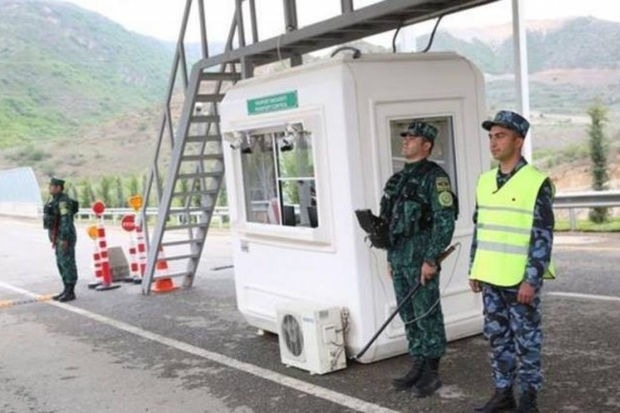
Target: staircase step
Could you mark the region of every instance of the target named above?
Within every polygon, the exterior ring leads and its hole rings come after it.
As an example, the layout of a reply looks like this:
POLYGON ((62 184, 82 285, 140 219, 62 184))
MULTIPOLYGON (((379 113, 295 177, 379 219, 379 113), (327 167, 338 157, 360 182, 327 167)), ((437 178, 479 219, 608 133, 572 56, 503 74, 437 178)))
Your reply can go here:
POLYGON ((191 135, 186 137, 186 142, 219 142, 222 140, 220 135, 191 135))
POLYGON ((199 94, 195 96, 195 101, 198 102, 218 102, 218 103, 222 101, 225 95, 223 94, 199 94))
POLYGON ((223 160, 223 155, 221 154, 200 154, 198 155, 183 155, 181 158, 182 161, 193 161, 212 160, 223 160))
POLYGON ((161 245, 163 248, 168 247, 184 245, 191 244, 201 244, 204 242, 198 239, 186 239, 184 240, 179 240, 162 242, 161 245))
POLYGON ((166 275, 161 275, 153 276, 152 280, 154 281, 162 279, 173 278, 183 277, 185 276, 192 275, 187 271, 181 271, 183 272, 170 273, 166 275))
POLYGON ((166 261, 176 261, 188 259, 193 259, 199 257, 195 254, 185 254, 183 255, 166 255, 165 260, 166 261))
POLYGON ((190 117, 190 121, 192 122, 205 123, 205 122, 212 123, 219 123, 220 119, 220 115, 194 115, 190 117))
POLYGON ((241 79, 241 74, 234 72, 215 72, 203 71, 200 75, 200 80, 227 81, 231 81, 235 82, 241 79))
MULTIPOLYGON (((179 215, 196 212, 212 212, 212 208, 204 206, 198 206, 196 207, 191 207, 187 208, 170 210, 169 213, 171 215, 179 215)), ((194 195, 194 193, 191 193, 187 195, 194 195)))
POLYGON ((180 230, 187 229, 191 229, 198 228, 203 229, 207 227, 208 226, 206 223, 202 222, 196 222, 194 223, 189 223, 173 225, 168 225, 165 227, 166 231, 180 230))
POLYGON ((216 172, 207 172, 185 173, 181 173, 177 175, 177 179, 183 179, 204 178, 217 178, 223 176, 223 173, 218 171, 214 171, 216 172))
POLYGON ((208 190, 195 190, 187 192, 176 192, 172 193, 173 198, 174 197, 192 196, 209 195, 214 195, 218 193, 218 189, 210 189, 208 190))

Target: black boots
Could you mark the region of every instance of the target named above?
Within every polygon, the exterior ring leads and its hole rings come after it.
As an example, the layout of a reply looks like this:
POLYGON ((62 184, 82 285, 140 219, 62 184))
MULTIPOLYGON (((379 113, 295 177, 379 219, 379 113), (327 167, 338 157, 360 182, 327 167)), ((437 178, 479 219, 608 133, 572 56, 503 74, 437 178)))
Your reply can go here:
POLYGON ((516 411, 518 413, 539 413, 536 400, 537 395, 535 390, 531 389, 521 394, 519 399, 519 403, 518 407, 516 411))
POLYGON ((407 374, 401 377, 392 380, 393 387, 398 390, 408 390, 419 380, 422 375, 425 368, 425 358, 414 358, 413 365, 407 374))
POLYGON ((439 378, 438 371, 440 358, 428 358, 426 361, 426 367, 423 371, 422 375, 412 388, 411 392, 414 397, 421 398, 429 396, 442 386, 442 382, 439 378))
POLYGON ((64 285, 66 286, 66 288, 64 293, 58 297, 57 301, 61 302, 65 302, 75 300, 76 298, 74 291, 75 284, 73 283, 68 283, 64 285))
POLYGON ((475 408, 475 411, 485 413, 493 413, 505 411, 514 409, 516 405, 515 399, 512 390, 512 386, 507 388, 496 388, 494 394, 488 402, 483 406, 475 408))
POLYGON ((63 291, 53 296, 52 297, 53 300, 59 300, 59 298, 63 296, 67 291, 67 285, 66 283, 62 283, 64 284, 64 288, 63 291))

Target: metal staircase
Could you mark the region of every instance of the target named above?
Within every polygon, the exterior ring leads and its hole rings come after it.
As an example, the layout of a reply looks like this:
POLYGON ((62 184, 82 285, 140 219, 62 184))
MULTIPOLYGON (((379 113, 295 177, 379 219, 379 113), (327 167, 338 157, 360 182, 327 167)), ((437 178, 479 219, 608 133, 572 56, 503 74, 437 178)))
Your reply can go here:
POLYGON ((182 279, 183 288, 192 286, 224 175, 224 167, 218 109, 228 87, 243 78, 253 77, 255 67, 284 60, 289 60, 291 66, 300 65, 304 54, 331 47, 433 18, 492 2, 497 0, 384 0, 357 10, 353 10, 353 0, 341 0, 341 15, 301 28, 297 24, 296 0, 283 0, 283 31, 281 35, 264 40, 258 40, 257 15, 257 0, 235 0, 235 9, 224 51, 214 56, 209 56, 205 14, 205 0, 187 0, 173 64, 157 146, 152 164, 145 183, 144 204, 140 216, 148 248, 146 271, 142 283, 143 294, 150 294, 153 284, 162 279, 182 279), (202 59, 193 64, 189 73, 184 41, 192 11, 196 11, 201 39, 202 59), (158 215, 152 231, 146 218, 146 206, 158 204, 158 215), (252 43, 246 44, 244 17, 248 17, 252 43), (183 95, 182 108, 175 110, 175 102, 179 94, 183 95), (160 261, 166 261, 166 271, 157 273, 160 261), (241 7, 247 1, 249 8, 241 7))

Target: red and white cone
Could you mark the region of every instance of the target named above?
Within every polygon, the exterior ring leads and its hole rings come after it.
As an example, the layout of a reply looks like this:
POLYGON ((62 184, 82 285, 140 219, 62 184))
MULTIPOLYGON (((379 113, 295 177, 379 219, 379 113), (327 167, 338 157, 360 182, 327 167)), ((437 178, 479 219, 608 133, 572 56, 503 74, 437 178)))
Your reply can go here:
POLYGON ((155 283, 150 290, 156 293, 163 293, 172 291, 177 289, 170 277, 166 277, 169 275, 167 262, 165 256, 164 252, 162 247, 160 247, 158 257, 156 264, 155 279, 155 283))

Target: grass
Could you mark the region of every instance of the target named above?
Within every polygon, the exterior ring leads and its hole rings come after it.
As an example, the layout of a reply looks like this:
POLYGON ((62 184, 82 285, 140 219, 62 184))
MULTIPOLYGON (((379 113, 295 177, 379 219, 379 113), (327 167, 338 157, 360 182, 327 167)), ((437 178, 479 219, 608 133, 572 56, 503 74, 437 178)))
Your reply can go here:
POLYGON ((592 221, 585 219, 576 220, 575 228, 571 230, 570 225, 570 221, 567 219, 556 219, 555 226, 555 232, 565 232, 569 231, 586 232, 620 232, 620 218, 610 218, 608 221, 600 224, 593 223, 592 221))

